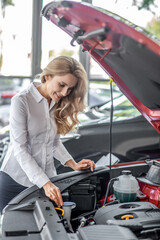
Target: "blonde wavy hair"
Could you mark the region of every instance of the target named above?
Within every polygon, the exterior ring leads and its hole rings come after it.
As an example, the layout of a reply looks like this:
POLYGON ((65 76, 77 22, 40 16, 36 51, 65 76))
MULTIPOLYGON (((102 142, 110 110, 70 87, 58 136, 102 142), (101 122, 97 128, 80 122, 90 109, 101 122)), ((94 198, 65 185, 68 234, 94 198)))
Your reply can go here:
POLYGON ((79 122, 79 121, 77 117, 78 113, 83 111, 85 107, 85 97, 87 89, 87 76, 85 71, 81 63, 74 59, 75 58, 64 56, 60 56, 55 58, 43 69, 43 70, 41 74, 40 75, 41 82, 43 83, 46 81, 45 78, 46 75, 51 75, 52 77, 57 76, 61 76, 65 75, 69 73, 74 75, 78 81, 76 85, 72 90, 70 94, 62 98, 55 106, 55 108, 54 115, 57 127, 57 133, 60 134, 65 134, 75 129, 74 128, 79 122))

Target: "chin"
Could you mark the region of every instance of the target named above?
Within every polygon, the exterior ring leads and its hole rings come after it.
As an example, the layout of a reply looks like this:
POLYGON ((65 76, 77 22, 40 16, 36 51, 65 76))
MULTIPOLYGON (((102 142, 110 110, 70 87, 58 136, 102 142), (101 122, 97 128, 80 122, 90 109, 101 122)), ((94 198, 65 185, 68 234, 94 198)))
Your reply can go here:
POLYGON ((60 100, 60 99, 55 98, 57 99, 53 99, 53 102, 54 100, 57 104, 60 100))

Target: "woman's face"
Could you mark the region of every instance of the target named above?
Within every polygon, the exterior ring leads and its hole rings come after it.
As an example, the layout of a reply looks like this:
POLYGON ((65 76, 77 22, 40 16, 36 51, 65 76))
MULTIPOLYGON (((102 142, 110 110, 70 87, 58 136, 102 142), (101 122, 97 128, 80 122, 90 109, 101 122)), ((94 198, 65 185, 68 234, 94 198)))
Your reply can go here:
POLYGON ((58 102, 59 102, 60 99, 70 94, 70 93, 77 83, 77 78, 73 75, 69 73, 68 74, 61 76, 55 76, 53 77, 49 75, 45 76, 46 82, 45 81, 46 87, 46 91, 47 97, 52 99, 53 101, 58 102))

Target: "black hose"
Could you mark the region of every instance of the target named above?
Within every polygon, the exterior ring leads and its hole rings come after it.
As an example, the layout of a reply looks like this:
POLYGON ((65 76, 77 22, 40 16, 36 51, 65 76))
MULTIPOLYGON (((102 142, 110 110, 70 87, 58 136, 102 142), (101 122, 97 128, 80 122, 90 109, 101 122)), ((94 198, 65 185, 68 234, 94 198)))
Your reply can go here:
POLYGON ((112 178, 109 182, 107 188, 106 195, 105 193, 105 198, 103 204, 103 206, 105 206, 108 196, 110 188, 110 187, 113 182, 118 180, 118 178, 112 178))
POLYGON ((110 88, 111 100, 110 115, 110 121, 109 136, 109 152, 110 156, 109 154, 110 159, 109 157, 110 161, 109 167, 110 169, 110 178, 112 178, 111 171, 111 165, 112 151, 112 131, 113 117, 113 92, 112 83, 112 79, 110 79, 110 88))

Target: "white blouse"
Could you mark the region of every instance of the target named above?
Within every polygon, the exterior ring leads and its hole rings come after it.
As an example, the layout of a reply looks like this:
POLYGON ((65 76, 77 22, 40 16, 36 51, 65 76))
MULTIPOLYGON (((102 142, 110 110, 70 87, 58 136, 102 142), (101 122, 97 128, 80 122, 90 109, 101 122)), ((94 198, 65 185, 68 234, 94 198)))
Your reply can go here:
POLYGON ((35 85, 39 83, 31 83, 28 88, 20 92, 13 97, 11 102, 10 119, 10 142, 9 147, 1 168, 1 171, 3 171, 10 175, 15 181, 24 186, 28 187, 36 185, 40 188, 46 183, 48 182, 50 178, 56 175, 56 170, 54 165, 54 161, 53 156, 57 159, 64 165, 67 160, 73 159, 64 146, 61 141, 59 135, 57 135, 57 129, 54 118, 54 107, 55 103, 52 99, 50 106, 49 105, 47 99, 42 96, 37 89, 35 85))

